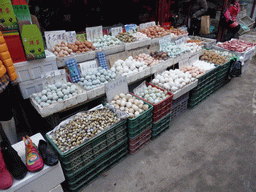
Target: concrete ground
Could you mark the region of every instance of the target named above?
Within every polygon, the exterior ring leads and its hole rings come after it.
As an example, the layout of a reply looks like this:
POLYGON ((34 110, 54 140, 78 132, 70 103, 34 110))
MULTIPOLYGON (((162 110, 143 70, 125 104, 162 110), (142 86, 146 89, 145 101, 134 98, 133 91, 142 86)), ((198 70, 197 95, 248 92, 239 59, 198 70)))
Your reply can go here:
POLYGON ((246 63, 242 77, 235 78, 230 82, 206 99, 193 109, 189 110, 173 122, 170 128, 155 140, 151 141, 143 148, 134 155, 130 155, 92 182, 81 191, 86 192, 197 192, 249 192, 256 191, 256 163, 255 159, 256 109, 253 117, 253 98, 255 98, 255 108, 256 106, 256 66, 255 57, 251 63, 246 63))

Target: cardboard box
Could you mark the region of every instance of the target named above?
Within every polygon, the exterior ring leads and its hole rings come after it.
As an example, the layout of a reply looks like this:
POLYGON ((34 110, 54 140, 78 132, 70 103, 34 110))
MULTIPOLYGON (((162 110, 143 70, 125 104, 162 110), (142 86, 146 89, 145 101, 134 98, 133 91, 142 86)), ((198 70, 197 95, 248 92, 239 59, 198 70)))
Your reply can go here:
POLYGON ((12 5, 11 0, 1 0, 0 3, 0 31, 7 31, 18 30, 18 24, 12 5))

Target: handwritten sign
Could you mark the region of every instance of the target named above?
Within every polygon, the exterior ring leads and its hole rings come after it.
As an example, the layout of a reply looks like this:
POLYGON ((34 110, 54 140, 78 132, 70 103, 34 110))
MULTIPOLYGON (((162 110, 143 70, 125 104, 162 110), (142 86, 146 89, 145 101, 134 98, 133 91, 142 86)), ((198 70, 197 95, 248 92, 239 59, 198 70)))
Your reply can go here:
POLYGON ((66 32, 66 41, 69 43, 75 43, 76 39, 76 32, 74 31, 70 31, 66 32))
POLYGON ((140 31, 141 29, 145 29, 147 27, 146 23, 141 23, 139 26, 140 31))
POLYGON ((156 22, 154 21, 150 22, 148 22, 146 23, 146 27, 151 27, 156 25, 156 22))
POLYGON ((94 60, 85 62, 79 64, 80 66, 81 73, 84 74, 90 69, 93 69, 98 68, 98 65, 96 60, 94 60))
POLYGON ((45 87, 49 85, 54 84, 57 82, 66 82, 66 74, 65 69, 60 69, 62 70, 56 70, 48 72, 45 72, 41 74, 42 81, 43 85, 43 87, 45 87))
POLYGON ((116 36, 120 33, 124 32, 123 31, 122 27, 113 27, 115 28, 111 28, 111 35, 115 37, 116 36))
POLYGON ((127 94, 129 92, 128 87, 128 85, 126 77, 121 77, 119 78, 118 78, 106 84, 106 91, 107 101, 110 102, 113 100, 114 96, 119 94, 122 93, 127 94))
POLYGON ((172 39, 171 36, 166 36, 164 37, 159 40, 160 50, 162 50, 166 45, 170 44, 172 39))
POLYGON ((66 44, 67 42, 67 37, 66 32, 65 30, 61 30, 59 31, 45 31, 44 33, 45 35, 46 45, 48 49, 52 49, 55 45, 62 42, 63 40, 66 44))
POLYGON ((181 38, 175 41, 176 46, 177 45, 180 45, 186 43, 186 38, 184 37, 181 38))
POLYGON ((87 27, 86 30, 87 39, 88 41, 92 41, 97 38, 99 38, 103 36, 103 30, 102 26, 98 26, 96 27, 87 27))

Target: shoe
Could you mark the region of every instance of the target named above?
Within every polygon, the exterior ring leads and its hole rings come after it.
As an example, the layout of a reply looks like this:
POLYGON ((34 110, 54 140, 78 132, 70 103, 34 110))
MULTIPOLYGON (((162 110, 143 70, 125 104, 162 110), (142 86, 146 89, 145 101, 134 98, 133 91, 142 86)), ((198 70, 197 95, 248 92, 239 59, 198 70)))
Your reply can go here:
POLYGON ((48 165, 49 166, 53 166, 57 164, 58 162, 58 158, 56 154, 52 148, 47 142, 43 140, 39 140, 38 148, 39 152, 42 157, 44 164, 48 165))
POLYGON ((7 189, 11 187, 13 183, 13 179, 10 173, 7 168, 5 163, 3 157, 1 150, 1 147, 0 149, 0 182, 1 180, 0 185, 0 189, 3 190, 7 189))
POLYGON ((43 160, 38 151, 36 146, 29 137, 30 136, 26 136, 26 137, 27 138, 23 137, 24 144, 25 142, 26 152, 26 163, 27 169, 31 172, 33 172, 40 171, 44 166, 43 160))
POLYGON ((22 161, 20 157, 17 152, 17 151, 14 150, 10 144, 5 141, 4 140, 1 144, 3 158, 5 162, 7 168, 13 177, 18 180, 23 179, 26 175, 28 170, 27 170, 26 166, 22 161))

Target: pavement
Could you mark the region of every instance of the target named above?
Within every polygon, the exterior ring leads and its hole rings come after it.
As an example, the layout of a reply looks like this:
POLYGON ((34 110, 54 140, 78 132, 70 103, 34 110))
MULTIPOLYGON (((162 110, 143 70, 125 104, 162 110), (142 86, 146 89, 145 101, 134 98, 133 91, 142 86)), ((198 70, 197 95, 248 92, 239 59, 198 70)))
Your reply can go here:
POLYGON ((194 108, 189 110, 173 121, 169 129, 167 130, 156 139, 151 141, 134 155, 129 155, 84 188, 81 192, 198 192, 251 192, 256 191, 256 152, 255 148, 256 118, 256 60, 255 58, 250 62, 245 64, 243 71, 243 75, 234 79, 209 97, 194 108))

